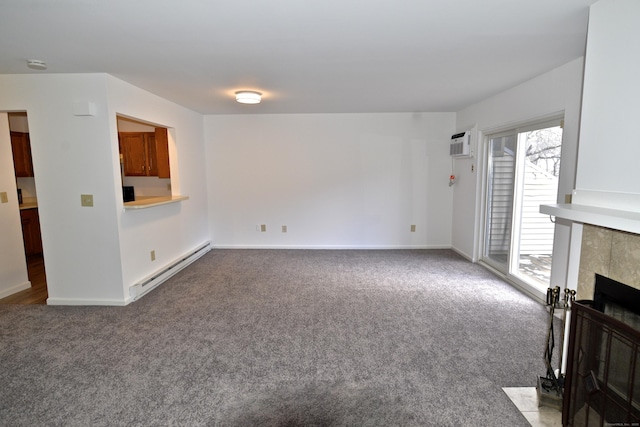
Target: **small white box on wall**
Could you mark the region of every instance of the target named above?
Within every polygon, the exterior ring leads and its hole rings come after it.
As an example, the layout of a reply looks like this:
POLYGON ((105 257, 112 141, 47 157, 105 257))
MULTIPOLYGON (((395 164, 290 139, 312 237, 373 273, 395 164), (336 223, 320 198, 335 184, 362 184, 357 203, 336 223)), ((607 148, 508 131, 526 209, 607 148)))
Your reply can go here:
POLYGON ((96 108, 94 103, 85 101, 78 101, 73 103, 73 112, 75 116, 95 116, 95 112, 96 108))

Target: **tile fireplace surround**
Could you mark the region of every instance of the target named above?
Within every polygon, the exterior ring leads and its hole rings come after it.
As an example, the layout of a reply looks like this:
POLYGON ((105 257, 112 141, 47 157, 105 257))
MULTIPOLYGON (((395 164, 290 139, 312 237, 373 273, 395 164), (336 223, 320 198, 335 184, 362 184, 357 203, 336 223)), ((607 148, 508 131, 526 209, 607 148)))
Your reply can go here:
POLYGON ((595 275, 596 273, 625 284, 636 289, 640 289, 640 235, 593 225, 585 224, 583 228, 577 290, 577 299, 593 299, 595 275))

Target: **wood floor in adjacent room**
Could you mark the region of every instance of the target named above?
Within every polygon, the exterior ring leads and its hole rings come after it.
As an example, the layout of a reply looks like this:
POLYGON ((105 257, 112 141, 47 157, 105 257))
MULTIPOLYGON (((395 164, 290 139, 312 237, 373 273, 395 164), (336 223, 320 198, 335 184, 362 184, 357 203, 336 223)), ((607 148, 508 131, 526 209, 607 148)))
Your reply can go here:
POLYGON ((21 304, 25 305, 32 304, 45 304, 48 297, 43 255, 32 255, 27 258, 28 276, 32 284, 31 288, 18 292, 2 299, 0 299, 0 304, 21 304))

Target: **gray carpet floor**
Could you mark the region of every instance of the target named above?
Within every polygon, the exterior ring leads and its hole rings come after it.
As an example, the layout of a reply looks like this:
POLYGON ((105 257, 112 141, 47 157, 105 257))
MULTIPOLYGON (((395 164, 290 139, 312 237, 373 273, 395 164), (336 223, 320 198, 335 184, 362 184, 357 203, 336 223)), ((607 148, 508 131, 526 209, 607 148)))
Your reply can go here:
POLYGON ((484 269, 447 250, 314 251, 306 250, 213 250, 166 282, 127 307, 0 306, 0 426, 158 426, 163 425, 258 426, 529 426, 501 388, 535 385, 536 377, 544 373, 542 354, 546 337, 547 310, 484 269))

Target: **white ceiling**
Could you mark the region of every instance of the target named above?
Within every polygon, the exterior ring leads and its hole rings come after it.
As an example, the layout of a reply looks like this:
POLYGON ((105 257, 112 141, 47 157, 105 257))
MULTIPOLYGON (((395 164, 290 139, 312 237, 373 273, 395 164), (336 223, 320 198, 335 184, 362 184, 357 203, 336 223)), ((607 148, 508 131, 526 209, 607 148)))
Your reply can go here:
POLYGON ((272 113, 431 112, 455 111, 584 55, 589 6, 594 0, 35 0, 0 0, 0 74, 27 73, 82 73, 105 72, 201 113, 272 113), (243 88, 264 92, 262 105, 235 104, 233 93, 243 88), (46 72, 27 69, 27 59, 44 60, 48 65, 46 72))

